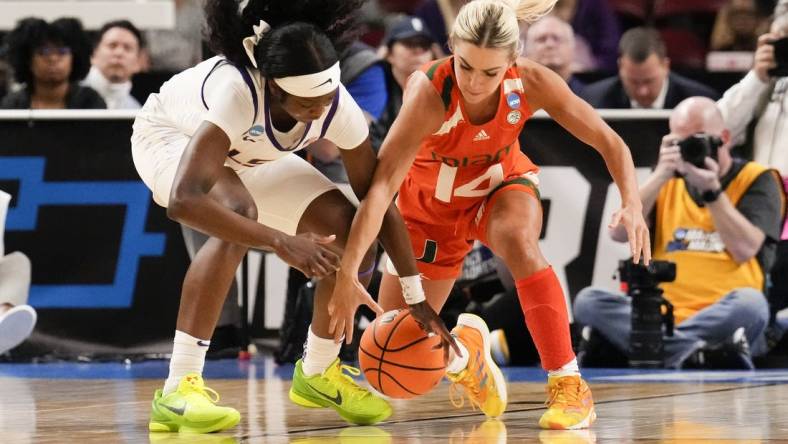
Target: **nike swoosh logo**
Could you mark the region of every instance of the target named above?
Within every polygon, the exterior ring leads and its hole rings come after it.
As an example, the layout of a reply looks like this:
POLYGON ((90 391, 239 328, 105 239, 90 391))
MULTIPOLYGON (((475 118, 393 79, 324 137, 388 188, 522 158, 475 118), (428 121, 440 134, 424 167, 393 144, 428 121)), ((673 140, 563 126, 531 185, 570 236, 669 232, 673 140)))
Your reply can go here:
POLYGON ((322 83, 312 88, 313 89, 317 88, 326 84, 327 83, 331 85, 332 83, 332 79, 330 78, 328 79, 322 83))
POLYGON ((184 403, 181 407, 174 407, 164 404, 163 403, 163 407, 180 416, 183 416, 185 412, 186 406, 184 403))
POLYGON ((314 391, 328 400, 339 406, 340 405, 342 404, 342 397, 340 392, 338 390, 335 397, 332 397, 318 390, 314 387, 310 385, 308 386, 314 391))
POLYGON ((201 340, 198 340, 197 343, 198 346, 202 346, 207 347, 211 344, 209 343, 207 343, 201 340))

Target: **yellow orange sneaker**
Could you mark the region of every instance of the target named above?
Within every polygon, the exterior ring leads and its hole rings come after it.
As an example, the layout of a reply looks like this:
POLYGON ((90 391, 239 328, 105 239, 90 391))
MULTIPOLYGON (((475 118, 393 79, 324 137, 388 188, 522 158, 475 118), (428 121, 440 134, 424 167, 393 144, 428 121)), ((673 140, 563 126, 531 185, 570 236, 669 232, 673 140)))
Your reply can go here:
POLYGON ((491 356, 491 345, 489 329, 484 321, 478 316, 464 313, 459 316, 457 325, 452 331, 452 335, 465 346, 469 354, 468 363, 465 369, 455 374, 447 372, 447 376, 452 383, 450 390, 452 403, 459 408, 464 404, 464 398, 460 395, 459 401, 455 401, 455 393, 458 386, 462 386, 474 409, 477 405, 486 416, 493 418, 500 416, 506 410, 507 400, 507 387, 502 373, 491 356))
POLYGON ((578 375, 573 376, 549 377, 547 390, 548 394, 548 399, 546 403, 548 409, 539 420, 540 427, 544 429, 570 430, 587 428, 595 421, 596 417, 591 391, 586 382, 578 375))

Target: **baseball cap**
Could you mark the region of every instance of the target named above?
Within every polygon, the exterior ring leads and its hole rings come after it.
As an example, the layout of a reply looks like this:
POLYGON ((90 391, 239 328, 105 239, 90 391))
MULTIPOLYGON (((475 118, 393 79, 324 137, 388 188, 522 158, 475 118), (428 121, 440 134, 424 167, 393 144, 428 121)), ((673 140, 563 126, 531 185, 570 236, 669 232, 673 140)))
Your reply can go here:
POLYGON ((424 23, 420 18, 412 16, 404 16, 404 17, 396 21, 390 28, 384 40, 384 43, 389 46, 395 42, 398 41, 414 37, 422 37, 430 42, 434 42, 435 40, 424 23))

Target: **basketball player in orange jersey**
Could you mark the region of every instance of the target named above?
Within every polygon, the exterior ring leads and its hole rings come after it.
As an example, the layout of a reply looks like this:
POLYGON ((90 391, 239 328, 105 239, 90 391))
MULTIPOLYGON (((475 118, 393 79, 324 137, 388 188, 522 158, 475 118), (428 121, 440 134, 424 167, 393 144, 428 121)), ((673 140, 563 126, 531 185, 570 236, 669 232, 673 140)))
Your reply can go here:
MULTIPOLYGON (((540 251, 538 242, 542 221, 537 175, 538 169, 521 151, 517 139, 525 121, 541 108, 576 137, 595 148, 602 155, 620 191, 623 205, 612 217, 611 226, 622 224, 628 231, 633 258, 650 261, 649 233, 642 215, 633 163, 627 146, 587 103, 575 96, 559 76, 539 64, 516 56, 520 53, 518 20, 533 22, 553 8, 556 0, 472 0, 461 9, 449 36, 454 56, 428 64, 409 78, 401 111, 382 145, 373 182, 354 219, 329 309, 332 319, 329 329, 336 337, 351 336, 353 315, 358 305, 369 298, 356 277, 365 252, 378 233, 385 210, 399 189, 397 204, 405 220, 422 276, 399 276, 390 265, 381 287, 379 303, 386 311, 425 300, 437 311, 443 306, 474 239, 482 241, 503 259, 515 278, 520 302, 544 369, 548 371, 548 409, 538 422, 542 428, 575 429, 588 427, 596 418, 590 389, 581 378, 571 343, 566 301, 556 275, 540 251)), ((488 328, 480 318, 463 313, 453 333, 461 354, 452 354, 447 370, 448 379, 463 386, 471 401, 489 416, 498 416, 505 410, 507 393, 503 376, 490 357, 488 328)), ((421 325, 437 331, 435 322, 425 318, 421 325)))

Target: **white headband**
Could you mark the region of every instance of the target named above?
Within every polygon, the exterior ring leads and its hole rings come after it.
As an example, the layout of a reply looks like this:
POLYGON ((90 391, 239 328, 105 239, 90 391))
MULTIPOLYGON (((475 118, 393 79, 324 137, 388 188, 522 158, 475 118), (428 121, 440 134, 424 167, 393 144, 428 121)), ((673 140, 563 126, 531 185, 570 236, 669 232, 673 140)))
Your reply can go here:
POLYGON ((337 88, 339 84, 341 74, 339 62, 335 64, 323 71, 310 74, 273 79, 277 85, 289 94, 300 97, 317 97, 329 94, 337 88))
MULTIPOLYGON (((341 73, 339 63, 339 61, 332 66, 323 71, 317 73, 273 79, 277 85, 289 94, 300 97, 319 97, 330 93, 338 87, 341 73)), ((254 35, 244 38, 243 42, 243 46, 248 57, 254 67, 258 68, 254 53, 254 49, 264 34, 270 30, 271 26, 263 20, 260 20, 258 25, 253 26, 254 35)))

